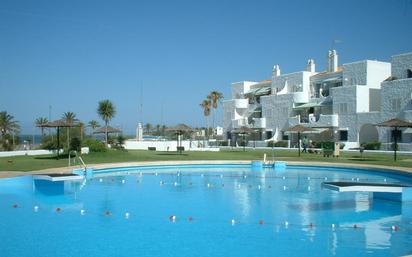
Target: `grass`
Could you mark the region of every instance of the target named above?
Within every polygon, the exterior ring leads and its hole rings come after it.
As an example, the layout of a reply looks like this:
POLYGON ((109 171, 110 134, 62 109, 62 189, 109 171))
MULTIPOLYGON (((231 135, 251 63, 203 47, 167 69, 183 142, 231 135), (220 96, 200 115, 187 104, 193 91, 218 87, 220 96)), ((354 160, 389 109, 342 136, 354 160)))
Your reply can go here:
MULTIPOLYGON (((82 156, 86 164, 112 163, 123 162, 158 161, 189 160, 262 160, 265 152, 268 160, 272 160, 272 152, 270 149, 266 150, 256 149, 247 149, 245 152, 241 149, 228 150, 217 152, 185 152, 181 155, 175 152, 138 151, 139 150, 127 151, 121 151, 111 150, 107 152, 99 153, 93 153, 82 156)), ((292 161, 319 162, 326 162, 362 164, 369 164, 391 166, 412 167, 412 161, 409 155, 398 155, 398 161, 394 163, 392 154, 372 153, 363 153, 362 157, 359 153, 341 153, 340 158, 327 157, 317 154, 302 153, 299 158, 296 151, 279 150, 275 150, 275 160, 292 161)), ((67 155, 58 160, 53 156, 17 156, 15 157, 4 157, 0 158, 0 171, 30 171, 50 168, 65 167, 68 165, 67 155)))

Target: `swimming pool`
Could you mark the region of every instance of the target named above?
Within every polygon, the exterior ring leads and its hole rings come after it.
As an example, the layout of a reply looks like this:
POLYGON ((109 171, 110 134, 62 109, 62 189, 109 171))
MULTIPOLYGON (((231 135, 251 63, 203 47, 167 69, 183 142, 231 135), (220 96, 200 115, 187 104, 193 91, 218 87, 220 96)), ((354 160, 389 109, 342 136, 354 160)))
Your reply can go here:
POLYGON ((348 192, 340 193, 321 188, 321 183, 325 181, 363 181, 385 183, 412 183, 412 177, 383 172, 338 168, 291 166, 284 170, 265 169, 259 172, 252 171, 249 165, 193 165, 189 166, 155 166, 100 170, 91 179, 76 181, 53 182, 42 180, 36 180, 31 176, 0 180, 0 257, 51 256, 56 257, 69 256, 260 256, 400 256, 412 253, 412 205, 372 198, 371 193, 348 192))

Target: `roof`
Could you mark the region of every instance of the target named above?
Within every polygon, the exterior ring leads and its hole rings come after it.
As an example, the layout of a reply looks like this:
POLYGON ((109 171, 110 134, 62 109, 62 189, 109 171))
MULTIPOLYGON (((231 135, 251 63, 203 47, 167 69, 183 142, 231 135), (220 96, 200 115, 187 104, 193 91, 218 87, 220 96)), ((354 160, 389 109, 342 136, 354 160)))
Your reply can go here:
POLYGON ((398 118, 394 118, 381 123, 376 124, 376 126, 389 127, 412 127, 412 123, 398 118))
POLYGON ((185 124, 179 124, 173 127, 167 128, 165 129, 168 131, 184 132, 187 131, 193 131, 195 130, 185 124))
MULTIPOLYGON (((107 133, 118 133, 123 132, 120 129, 114 128, 110 126, 107 126, 107 133)), ((95 134, 99 134, 106 133, 106 126, 102 126, 104 127, 100 127, 93 132, 95 134)))
POLYGON ((62 119, 59 120, 51 121, 44 124, 39 125, 36 127, 41 127, 45 128, 47 127, 51 128, 64 127, 77 127, 81 125, 77 122, 72 122, 68 123, 66 120, 62 119))
POLYGON ((252 129, 248 127, 244 126, 241 127, 232 131, 233 133, 246 134, 254 133, 255 131, 252 129))
POLYGON ((294 133, 310 132, 311 131, 315 132, 316 131, 317 133, 317 130, 312 128, 306 127, 302 125, 296 125, 291 127, 290 127, 286 130, 285 131, 285 132, 294 133))

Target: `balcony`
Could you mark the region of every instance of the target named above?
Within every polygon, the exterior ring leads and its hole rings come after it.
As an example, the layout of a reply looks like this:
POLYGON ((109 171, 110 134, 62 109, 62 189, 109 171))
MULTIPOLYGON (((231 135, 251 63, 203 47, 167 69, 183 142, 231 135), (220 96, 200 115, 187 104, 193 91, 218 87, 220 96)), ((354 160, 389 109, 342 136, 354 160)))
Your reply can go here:
POLYGON ((253 125, 250 127, 255 128, 266 128, 266 118, 253 118, 253 125))
POLYGON ((235 108, 245 109, 248 108, 249 104, 249 100, 247 99, 236 99, 235 98, 234 103, 235 108))
POLYGON ((293 95, 293 101, 296 103, 305 103, 309 102, 309 94, 306 92, 294 92, 293 95))
POLYGON ((247 126, 248 125, 247 121, 248 120, 243 118, 241 119, 232 120, 232 128, 235 129, 239 128, 243 126, 247 126))
POLYGON ((339 123, 338 120, 338 115, 334 114, 330 115, 324 115, 322 114, 318 115, 310 114, 309 117, 309 127, 338 127, 339 123))

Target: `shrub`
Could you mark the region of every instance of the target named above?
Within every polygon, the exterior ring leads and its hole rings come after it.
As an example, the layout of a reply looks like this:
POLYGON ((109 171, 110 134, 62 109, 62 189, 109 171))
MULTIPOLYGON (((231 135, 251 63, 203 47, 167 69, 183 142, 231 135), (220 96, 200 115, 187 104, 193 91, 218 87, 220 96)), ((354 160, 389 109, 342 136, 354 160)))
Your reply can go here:
POLYGON ((239 146, 243 146, 241 147, 246 146, 247 146, 248 143, 247 140, 240 140, 239 142, 239 146))
POLYGON ((219 144, 221 146, 228 146, 228 141, 220 141, 219 144))
POLYGON ((381 142, 375 141, 374 142, 364 143, 361 144, 362 148, 363 146, 365 150, 379 150, 381 146, 381 142))
POLYGON ((89 150, 92 152, 103 152, 107 151, 107 149, 104 143, 98 140, 90 138, 83 141, 82 146, 87 147, 89 147, 89 150))
POLYGON ((279 141, 274 143, 273 141, 269 141, 267 144, 267 147, 287 147, 288 145, 288 141, 282 140, 284 141, 279 141))
POLYGON ((52 138, 51 136, 46 136, 42 138, 42 142, 40 148, 43 149, 49 150, 53 150, 57 149, 57 140, 52 138))
POLYGON ((80 151, 81 142, 79 138, 75 137, 71 139, 70 142, 70 146, 69 150, 80 151))

